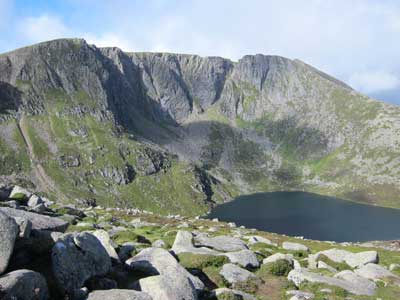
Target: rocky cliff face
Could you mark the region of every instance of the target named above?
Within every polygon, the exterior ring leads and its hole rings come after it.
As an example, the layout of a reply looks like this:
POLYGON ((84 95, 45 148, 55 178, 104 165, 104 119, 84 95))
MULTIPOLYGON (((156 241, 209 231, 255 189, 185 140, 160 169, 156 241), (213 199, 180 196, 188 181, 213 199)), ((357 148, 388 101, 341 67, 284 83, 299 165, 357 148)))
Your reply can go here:
POLYGON ((160 211, 203 211, 213 202, 224 201, 240 193, 289 189, 302 189, 387 206, 400 207, 397 183, 400 177, 398 148, 400 140, 400 109, 365 97, 339 81, 300 61, 265 55, 245 56, 236 63, 223 58, 161 53, 125 53, 117 48, 98 48, 80 39, 46 42, 0 55, 0 161, 2 181, 6 183, 20 181, 38 186, 42 190, 66 199, 94 199, 105 204, 133 205, 160 211))

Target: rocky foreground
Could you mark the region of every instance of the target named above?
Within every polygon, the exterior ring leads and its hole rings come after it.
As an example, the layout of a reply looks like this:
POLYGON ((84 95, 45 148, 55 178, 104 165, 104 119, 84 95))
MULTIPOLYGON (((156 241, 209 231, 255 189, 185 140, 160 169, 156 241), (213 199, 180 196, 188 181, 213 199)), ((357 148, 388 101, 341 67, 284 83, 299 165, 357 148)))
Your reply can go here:
POLYGON ((134 209, 91 207, 81 208, 57 205, 16 185, 13 189, 0 191, 0 299, 66 299, 113 300, 240 299, 400 299, 400 253, 393 242, 392 249, 370 245, 342 244, 304 240, 238 227, 234 224, 198 218, 187 218, 179 216, 162 216, 134 209))

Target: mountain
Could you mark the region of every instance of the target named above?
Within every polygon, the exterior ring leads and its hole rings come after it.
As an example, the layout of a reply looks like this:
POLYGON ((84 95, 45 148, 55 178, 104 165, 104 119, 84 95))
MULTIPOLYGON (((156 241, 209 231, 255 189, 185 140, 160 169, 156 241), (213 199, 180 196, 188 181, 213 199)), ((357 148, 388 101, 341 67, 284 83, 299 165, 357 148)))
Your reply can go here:
POLYGON ((5 185, 17 183, 35 188, 64 202, 73 201, 84 203, 96 202, 105 206, 132 206, 164 213, 198 214, 206 211, 214 204, 227 201, 240 194, 262 191, 301 190, 390 207, 400 207, 400 149, 400 108, 371 99, 355 91, 349 86, 301 61, 277 56, 249 55, 235 62, 223 58, 164 53, 126 53, 117 48, 98 48, 80 39, 63 39, 37 44, 0 55, 0 180, 5 185))

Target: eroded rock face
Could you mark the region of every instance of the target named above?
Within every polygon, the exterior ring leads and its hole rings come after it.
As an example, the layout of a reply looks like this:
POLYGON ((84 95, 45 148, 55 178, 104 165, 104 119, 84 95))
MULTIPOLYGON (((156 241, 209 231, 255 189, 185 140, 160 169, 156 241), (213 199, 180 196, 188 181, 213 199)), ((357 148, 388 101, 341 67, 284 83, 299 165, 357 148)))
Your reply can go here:
POLYGON ((8 265, 10 257, 11 257, 14 247, 15 240, 19 231, 19 227, 13 218, 8 217, 8 216, 0 211, 0 274, 2 274, 6 269, 8 265))
POLYGON ((92 277, 104 275, 110 271, 111 267, 111 260, 106 250, 95 236, 86 232, 76 233, 66 234, 59 239, 54 246, 52 252, 52 257, 53 271, 56 279, 61 290, 71 294, 75 290, 80 288, 84 285, 85 281, 92 277))
POLYGON ((21 300, 46 300, 49 298, 48 289, 46 281, 42 275, 36 272, 28 270, 22 269, 24 270, 19 270, 8 273, 0 277, 0 296, 2 300, 12 300, 16 299, 21 300))

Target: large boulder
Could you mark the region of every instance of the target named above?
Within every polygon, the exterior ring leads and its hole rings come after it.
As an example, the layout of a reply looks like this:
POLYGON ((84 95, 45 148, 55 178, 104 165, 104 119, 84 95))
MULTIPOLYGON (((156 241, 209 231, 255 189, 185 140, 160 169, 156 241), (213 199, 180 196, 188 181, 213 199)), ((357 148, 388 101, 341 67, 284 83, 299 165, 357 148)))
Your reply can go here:
POLYGON ((28 270, 22 269, 24 270, 19 270, 8 273, 0 277, 0 299, 5 300, 12 300, 16 299, 21 300, 44 300, 48 299, 48 290, 46 281, 42 275, 36 272, 28 270))
POLYGON ((8 216, 1 212, 0 213, 0 275, 5 271, 7 267, 14 248, 15 240, 17 236, 19 231, 19 227, 13 218, 8 217, 8 216))
POLYGON ((177 261, 167 250, 160 248, 145 248, 135 256, 129 259, 124 263, 133 270, 137 270, 142 272, 148 275, 164 275, 170 278, 171 281, 175 280, 178 277, 183 277, 188 278, 193 285, 197 290, 204 290, 204 285, 199 278, 196 277, 191 274, 177 262, 177 261))
POLYGON ((283 242, 282 244, 282 248, 286 250, 297 251, 309 251, 309 249, 308 247, 304 245, 299 243, 289 242, 283 242))
POLYGON ((152 276, 139 280, 140 289, 144 292, 150 295, 153 299, 172 300, 197 300, 198 298, 196 290, 193 284, 187 277, 183 276, 174 276, 172 281, 171 275, 168 276, 164 275, 159 275, 157 276, 152 276))
POLYGON ((194 238, 194 242, 195 246, 202 247, 206 247, 214 249, 218 251, 224 251, 229 252, 243 250, 248 249, 244 241, 238 238, 230 236, 223 235, 214 237, 209 237, 207 234, 201 233, 194 238))
POLYGON ((370 263, 368 264, 363 266, 358 269, 355 270, 355 273, 365 278, 373 280, 380 279, 388 277, 396 277, 398 276, 394 274, 382 266, 375 264, 370 263))
POLYGON ((179 231, 178 231, 173 245, 171 249, 176 255, 180 254, 181 253, 192 253, 196 254, 213 255, 218 255, 221 253, 220 252, 204 247, 195 247, 193 244, 193 236, 191 232, 181 230, 179 231))
POLYGON ((288 261, 291 265, 293 265, 294 259, 293 255, 291 254, 276 253, 267 257, 263 260, 263 264, 267 264, 274 263, 279 260, 284 260, 288 261))
POLYGON ((233 263, 234 263, 246 268, 258 268, 259 266, 259 262, 255 253, 250 250, 241 250, 239 251, 226 253, 225 256, 227 256, 232 264, 233 263))
POLYGON ((304 282, 319 283, 328 284, 326 285, 336 286, 356 295, 362 295, 371 296, 375 294, 376 285, 372 282, 368 282, 359 280, 355 280, 356 274, 352 275, 351 280, 346 280, 350 278, 350 277, 347 273, 346 278, 347 279, 330 277, 315 273, 305 269, 295 269, 290 271, 288 275, 288 280, 291 281, 298 287, 304 282))
POLYGON ((355 253, 350 252, 345 250, 332 248, 334 249, 325 250, 309 256, 309 266, 316 267, 320 255, 323 255, 327 257, 331 260, 338 263, 346 263, 352 268, 360 267, 369 263, 377 263, 379 260, 377 251, 367 251, 355 253))
POLYGON ((240 267, 231 263, 230 263, 223 265, 222 270, 221 268, 220 274, 226 281, 233 285, 238 284, 236 283, 246 282, 252 279, 255 279, 256 277, 255 275, 247 270, 240 267))
POLYGON ((32 223, 32 230, 44 230, 64 232, 68 228, 69 223, 61 219, 56 217, 52 217, 22 210, 4 207, 0 207, 0 212, 2 212, 10 217, 14 218, 19 217, 28 220, 32 223))
POLYGON ((109 255, 114 261, 119 262, 119 257, 114 247, 113 243, 110 238, 109 234, 104 230, 97 230, 93 232, 92 233, 101 243, 106 250, 109 255))
POLYGON ((226 288, 218 288, 210 292, 210 298, 213 299, 221 300, 225 299, 240 300, 256 300, 256 297, 254 296, 239 290, 232 289, 226 288))
POLYGON ((83 286, 85 281, 95 276, 102 276, 109 272, 111 268, 111 260, 106 250, 97 238, 93 235, 87 232, 80 233, 72 233, 63 235, 56 243, 53 248, 52 253, 53 272, 56 279, 61 290, 68 293, 72 293, 83 286))
POLYGON ((147 294, 146 293, 132 290, 114 289, 110 289, 112 290, 100 290, 91 292, 88 296, 87 300, 153 300, 152 297, 147 294))

